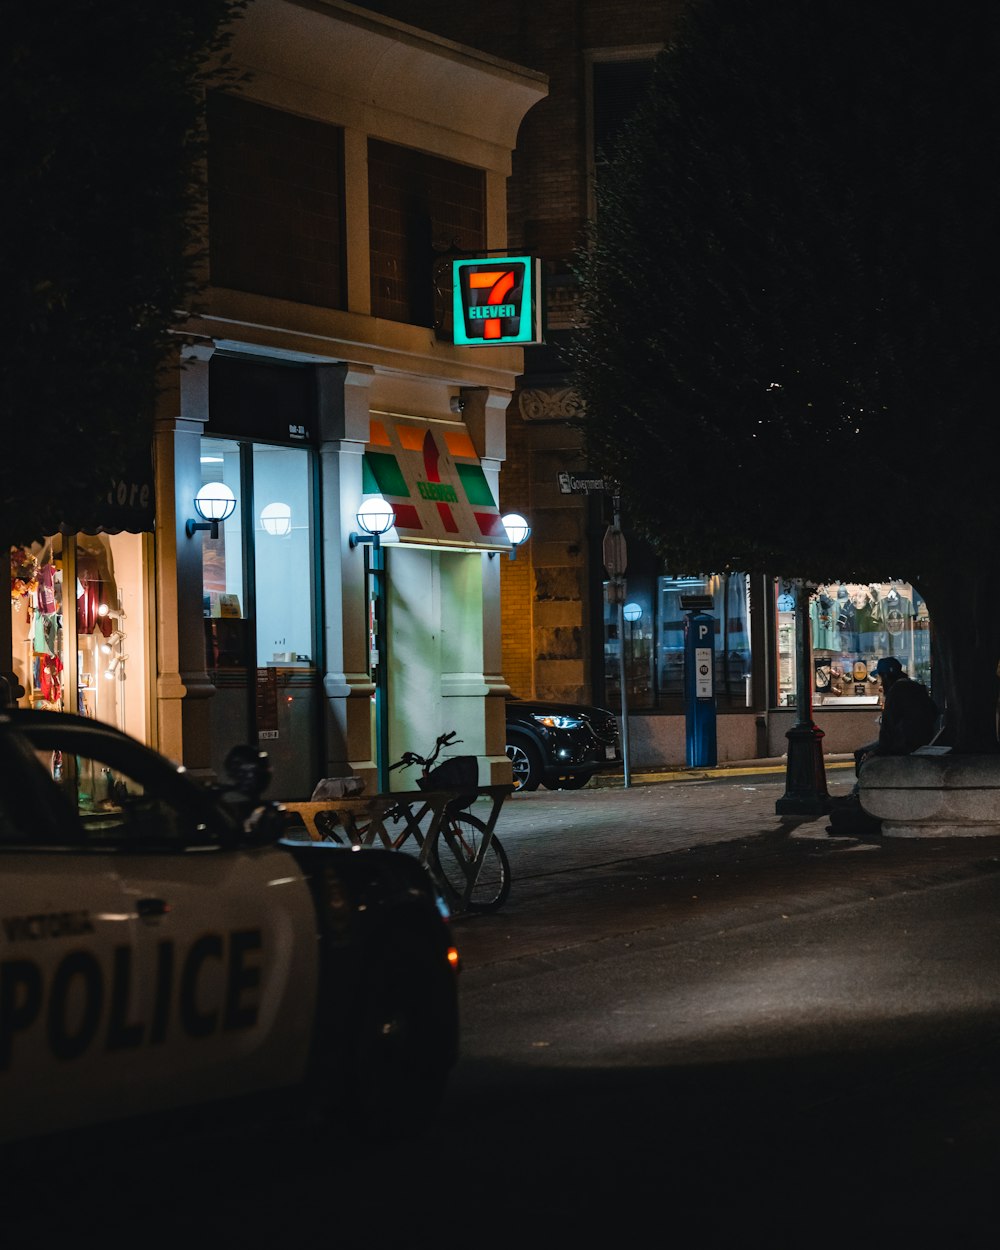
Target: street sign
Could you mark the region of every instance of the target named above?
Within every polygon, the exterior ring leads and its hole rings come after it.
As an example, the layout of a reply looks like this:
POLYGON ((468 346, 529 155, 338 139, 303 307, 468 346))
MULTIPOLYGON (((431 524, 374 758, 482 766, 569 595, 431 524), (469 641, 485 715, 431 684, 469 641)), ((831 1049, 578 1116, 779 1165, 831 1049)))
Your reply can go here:
POLYGON ((626 593, 626 586, 625 579, 620 577, 612 577, 606 584, 607 603, 611 605, 624 604, 626 593))
POLYGON ((607 489, 607 485, 603 477, 561 471, 557 475, 560 493, 577 494, 602 493, 607 489))
POLYGON ((610 578, 620 578, 624 576, 627 568, 627 553, 625 537, 621 529, 614 526, 609 526, 603 540, 603 563, 610 578))

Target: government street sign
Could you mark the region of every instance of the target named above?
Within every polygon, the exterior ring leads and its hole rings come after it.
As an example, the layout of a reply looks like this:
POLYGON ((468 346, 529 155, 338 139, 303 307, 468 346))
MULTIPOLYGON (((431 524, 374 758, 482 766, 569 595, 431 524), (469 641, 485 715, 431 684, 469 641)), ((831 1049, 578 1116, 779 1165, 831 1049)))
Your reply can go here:
POLYGON ((572 494, 581 494, 598 493, 608 490, 610 486, 603 477, 578 474, 563 471, 558 473, 557 478, 561 493, 572 494))

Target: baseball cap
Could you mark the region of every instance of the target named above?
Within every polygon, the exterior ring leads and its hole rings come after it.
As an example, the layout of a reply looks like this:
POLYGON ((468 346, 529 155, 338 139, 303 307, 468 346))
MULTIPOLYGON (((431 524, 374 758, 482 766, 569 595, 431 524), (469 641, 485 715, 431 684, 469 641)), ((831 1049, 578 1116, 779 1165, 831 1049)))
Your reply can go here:
POLYGON ((902 663, 895 657, 890 656, 880 658, 876 664, 873 671, 877 677, 882 678, 888 675, 896 676, 902 672, 902 663))

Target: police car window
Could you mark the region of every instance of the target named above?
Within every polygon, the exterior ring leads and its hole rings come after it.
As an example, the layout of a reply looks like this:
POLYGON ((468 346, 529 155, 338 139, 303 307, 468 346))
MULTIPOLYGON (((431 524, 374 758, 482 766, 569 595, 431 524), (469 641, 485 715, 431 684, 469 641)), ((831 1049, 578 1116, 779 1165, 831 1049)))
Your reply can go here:
POLYGON ((78 813, 88 845, 165 849, 178 849, 204 839, 204 832, 187 816, 163 796, 150 791, 129 775, 96 759, 61 751, 40 751, 39 755, 78 813))

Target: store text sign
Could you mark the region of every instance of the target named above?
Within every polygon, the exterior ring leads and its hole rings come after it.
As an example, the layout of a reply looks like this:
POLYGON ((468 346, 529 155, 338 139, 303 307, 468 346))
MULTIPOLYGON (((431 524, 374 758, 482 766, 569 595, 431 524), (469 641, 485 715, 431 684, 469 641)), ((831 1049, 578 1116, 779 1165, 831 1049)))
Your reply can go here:
POLYGON ((492 346, 541 342, 541 322, 539 302, 539 263, 526 255, 453 260, 453 319, 455 344, 466 346, 492 346))

